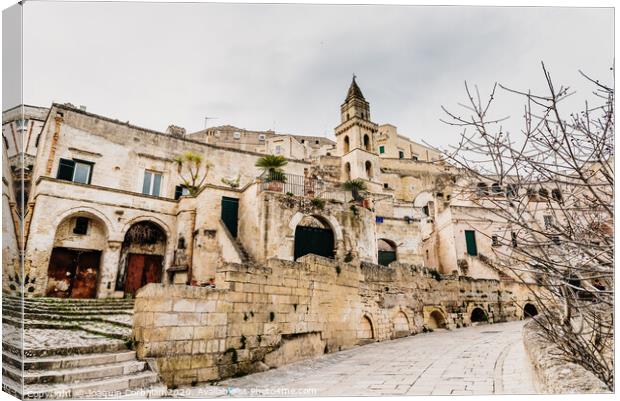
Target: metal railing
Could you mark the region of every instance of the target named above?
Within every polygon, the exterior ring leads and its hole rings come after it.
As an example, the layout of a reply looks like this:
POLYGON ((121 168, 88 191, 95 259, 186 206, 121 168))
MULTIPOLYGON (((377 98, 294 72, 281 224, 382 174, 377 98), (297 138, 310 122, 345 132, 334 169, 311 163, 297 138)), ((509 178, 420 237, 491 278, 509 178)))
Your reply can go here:
POLYGON ((260 191, 270 191, 295 196, 314 198, 328 199, 343 202, 347 202, 352 199, 351 192, 342 189, 339 183, 326 181, 315 178, 279 172, 265 172, 258 177, 260 183, 259 185, 260 191))

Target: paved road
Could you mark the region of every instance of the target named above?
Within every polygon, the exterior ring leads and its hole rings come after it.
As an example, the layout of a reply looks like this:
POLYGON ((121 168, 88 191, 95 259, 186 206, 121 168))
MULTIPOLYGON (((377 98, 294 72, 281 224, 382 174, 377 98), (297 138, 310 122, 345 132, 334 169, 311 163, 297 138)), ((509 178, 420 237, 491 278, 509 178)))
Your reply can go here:
POLYGON ((277 396, 400 395, 529 394, 535 393, 531 372, 522 342, 523 321, 478 326, 450 331, 442 330, 386 342, 372 344, 288 365, 284 367, 221 382, 219 387, 201 387, 192 389, 192 396, 206 396, 205 392, 228 389, 228 394, 235 396, 277 396))

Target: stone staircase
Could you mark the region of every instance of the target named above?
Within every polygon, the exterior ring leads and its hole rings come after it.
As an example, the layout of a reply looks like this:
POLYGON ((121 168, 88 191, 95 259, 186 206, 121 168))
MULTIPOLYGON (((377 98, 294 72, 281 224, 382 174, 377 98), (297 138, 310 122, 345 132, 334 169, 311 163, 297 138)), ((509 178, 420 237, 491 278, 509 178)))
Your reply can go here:
POLYGON ((3 316, 2 387, 4 391, 20 398, 137 398, 162 397, 167 389, 148 362, 137 360, 135 352, 131 349, 133 301, 124 299, 94 299, 84 300, 49 298, 30 298, 22 299, 3 295, 2 304, 3 316))

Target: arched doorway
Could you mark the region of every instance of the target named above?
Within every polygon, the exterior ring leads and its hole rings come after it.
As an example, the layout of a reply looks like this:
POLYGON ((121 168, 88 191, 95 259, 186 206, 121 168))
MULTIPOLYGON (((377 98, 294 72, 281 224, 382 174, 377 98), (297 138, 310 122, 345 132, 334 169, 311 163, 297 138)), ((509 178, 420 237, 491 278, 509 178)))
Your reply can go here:
POLYGON ((101 255, 107 244, 107 229, 104 223, 94 216, 88 213, 77 213, 62 220, 56 230, 52 251, 48 267, 48 273, 46 295, 51 297, 68 298, 96 298, 100 272, 101 255))
POLYGON ((406 336, 410 334, 409 322, 405 314, 400 310, 396 315, 394 319, 394 335, 396 338, 406 336))
POLYGON ((296 260, 301 257, 308 254, 313 254, 330 258, 334 258, 334 234, 331 228, 325 219, 317 216, 305 216, 296 227, 295 231, 294 252, 294 259, 296 260))
POLYGON ((435 310, 430 313, 429 318, 428 324, 431 329, 435 329, 444 328, 446 327, 446 322, 444 317, 442 313, 438 310, 435 310))
POLYGON ((473 309, 471 313, 470 320, 472 324, 475 323, 488 322, 488 316, 483 309, 477 307, 473 309))
POLYGON ((132 225, 128 230, 123 241, 119 266, 119 272, 116 284, 116 290, 124 292, 125 296, 135 296, 137 290, 148 283, 161 282, 164 258, 167 238, 163 229, 158 225, 150 221, 142 221, 132 225))
POLYGON ((344 154, 347 154, 349 152, 350 148, 350 143, 349 138, 350 137, 346 136, 344 138, 344 154))
POLYGON ((539 314, 538 313, 537 309, 533 304, 529 303, 528 303, 524 305, 523 312, 524 318, 530 318, 535 316, 539 314))
POLYGON ((396 244, 392 241, 385 239, 378 239, 378 263, 381 265, 388 266, 392 262, 397 260, 397 252, 396 244))
POLYGON ((372 322, 368 316, 364 315, 361 320, 357 328, 356 332, 358 343, 362 344, 370 342, 374 339, 374 331, 372 322))
POLYGON ((373 177, 372 166, 372 163, 369 161, 366 161, 365 164, 365 168, 367 177, 370 181, 373 177))

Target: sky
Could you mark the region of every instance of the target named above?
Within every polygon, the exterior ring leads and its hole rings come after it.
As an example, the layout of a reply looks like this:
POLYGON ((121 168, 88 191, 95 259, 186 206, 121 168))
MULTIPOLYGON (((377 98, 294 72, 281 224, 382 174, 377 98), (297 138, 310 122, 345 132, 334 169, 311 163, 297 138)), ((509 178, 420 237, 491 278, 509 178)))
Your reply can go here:
MULTIPOLYGON (((399 133, 418 141, 444 147, 458 140, 460 131, 439 121, 445 117, 441 105, 460 113, 458 103, 466 101, 464 82, 478 85, 481 94, 487 94, 496 81, 512 88, 542 92, 545 83, 540 64, 543 60, 557 83, 568 85, 577 91, 567 107, 578 108, 593 88, 578 74, 580 69, 599 80, 611 83, 614 58, 613 35, 613 11, 608 8, 563 8, 282 5, 127 3, 25 2, 23 24, 23 97, 26 104, 49 106, 52 101, 87 106, 88 111, 163 132, 170 123, 181 126, 191 132, 203 129, 208 115, 208 126, 231 124, 242 128, 331 137, 340 120, 340 109, 354 73, 370 107, 373 122, 397 125, 399 133)), ((512 117, 504 123, 508 131, 520 130, 523 98, 500 90, 491 115, 512 117)))

